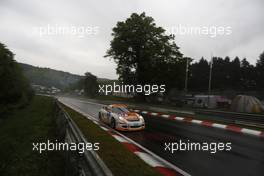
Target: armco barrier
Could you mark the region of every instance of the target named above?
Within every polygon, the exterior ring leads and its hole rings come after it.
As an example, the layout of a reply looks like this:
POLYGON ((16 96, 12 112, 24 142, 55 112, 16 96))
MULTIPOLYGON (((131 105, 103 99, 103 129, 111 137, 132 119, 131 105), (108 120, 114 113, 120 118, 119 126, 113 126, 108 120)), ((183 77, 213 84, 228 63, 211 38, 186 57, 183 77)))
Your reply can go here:
MULTIPOLYGON (((66 172, 65 170, 67 176, 75 175, 78 176, 112 176, 112 172, 111 172, 100 158, 95 151, 85 150, 84 153, 80 154, 76 151, 65 151, 66 167, 66 172)), ((59 136, 59 140, 68 143, 87 143, 87 141, 80 130, 75 123, 68 114, 59 103, 56 99, 55 104, 55 111, 58 136, 59 136)))

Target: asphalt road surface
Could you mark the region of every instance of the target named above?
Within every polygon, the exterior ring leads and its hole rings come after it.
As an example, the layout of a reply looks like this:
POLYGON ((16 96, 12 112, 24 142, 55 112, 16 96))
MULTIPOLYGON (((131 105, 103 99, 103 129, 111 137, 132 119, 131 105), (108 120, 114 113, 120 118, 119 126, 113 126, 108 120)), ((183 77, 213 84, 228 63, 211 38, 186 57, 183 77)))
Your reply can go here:
MULTIPOLYGON (((236 133, 229 131, 202 126, 188 123, 173 121, 157 117, 145 116, 146 128, 144 131, 132 132, 121 132, 126 136, 148 149, 159 156, 192 175, 204 176, 208 175, 221 176, 237 175, 242 176, 264 176, 264 139, 262 138, 236 133), (231 142, 232 151, 219 151, 214 154, 207 151, 176 151, 172 154, 169 150, 165 150, 165 143, 176 142, 180 141, 200 143, 231 142)), ((91 103, 76 99, 63 97, 65 98, 60 98, 61 101, 71 105, 88 114, 98 119, 98 112, 102 105, 91 103)))

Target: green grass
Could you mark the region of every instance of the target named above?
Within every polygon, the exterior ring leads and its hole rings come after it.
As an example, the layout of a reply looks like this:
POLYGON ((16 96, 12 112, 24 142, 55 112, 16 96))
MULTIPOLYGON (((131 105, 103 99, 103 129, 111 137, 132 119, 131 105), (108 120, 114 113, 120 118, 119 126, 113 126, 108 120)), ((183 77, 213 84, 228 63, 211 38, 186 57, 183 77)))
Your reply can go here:
POLYGON ((40 154, 36 151, 32 151, 32 143, 41 142, 46 142, 49 138, 49 140, 53 140, 56 138, 55 133, 55 120, 53 114, 53 99, 48 97, 35 96, 35 97, 32 101, 27 107, 13 111, 12 114, 7 115, 0 123, 0 176, 11 176, 15 175, 26 176, 49 176, 64 175, 64 164, 62 155, 58 152, 51 151, 40 154))
POLYGON ((88 141, 93 143, 98 142, 100 143, 100 148, 97 152, 102 159, 115 176, 136 176, 134 175, 142 176, 140 175, 149 176, 157 176, 161 174, 148 165, 134 154, 131 152, 124 146, 116 140, 105 131, 95 124, 77 112, 68 107, 64 106, 65 109, 81 130, 84 135, 88 141))

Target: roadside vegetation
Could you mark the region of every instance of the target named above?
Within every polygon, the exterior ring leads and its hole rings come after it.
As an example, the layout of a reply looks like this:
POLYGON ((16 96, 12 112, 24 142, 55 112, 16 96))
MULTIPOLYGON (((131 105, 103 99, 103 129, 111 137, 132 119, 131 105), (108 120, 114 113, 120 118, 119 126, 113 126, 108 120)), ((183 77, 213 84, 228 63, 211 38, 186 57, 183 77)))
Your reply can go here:
POLYGON ((45 142, 49 139, 50 140, 55 140, 56 138, 55 131, 56 125, 53 113, 53 99, 49 97, 35 96, 31 103, 27 107, 15 110, 7 115, 0 124, 0 175, 3 176, 17 175, 26 176, 47 176, 64 175, 64 162, 62 154, 58 152, 53 151, 45 152, 40 154, 36 151, 32 151, 32 143, 41 142, 45 142))
POLYGON ((34 94, 32 89, 27 79, 25 78, 21 69, 17 62, 14 59, 14 55, 4 44, 0 43, 0 84, 1 82, 0 91, 0 118, 3 117, 2 115, 10 111, 15 108, 19 108, 24 106, 27 105, 32 98, 34 94))
POLYGON ((161 175, 130 151, 123 145, 120 143, 109 134, 91 121, 86 118, 82 115, 68 107, 64 106, 65 109, 78 126, 88 141, 93 143, 98 142, 100 143, 100 148, 97 152, 102 159, 115 176, 133 176, 137 175, 152 176, 156 176, 161 175))

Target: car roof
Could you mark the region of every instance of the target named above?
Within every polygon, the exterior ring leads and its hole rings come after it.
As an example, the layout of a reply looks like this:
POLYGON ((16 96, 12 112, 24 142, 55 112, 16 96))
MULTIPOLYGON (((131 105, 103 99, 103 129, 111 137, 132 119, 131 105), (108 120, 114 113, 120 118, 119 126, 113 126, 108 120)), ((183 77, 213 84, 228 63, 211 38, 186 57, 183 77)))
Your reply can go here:
POLYGON ((123 104, 113 104, 109 106, 114 107, 123 107, 127 108, 127 105, 123 104))

